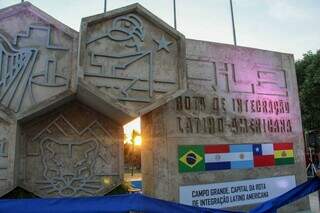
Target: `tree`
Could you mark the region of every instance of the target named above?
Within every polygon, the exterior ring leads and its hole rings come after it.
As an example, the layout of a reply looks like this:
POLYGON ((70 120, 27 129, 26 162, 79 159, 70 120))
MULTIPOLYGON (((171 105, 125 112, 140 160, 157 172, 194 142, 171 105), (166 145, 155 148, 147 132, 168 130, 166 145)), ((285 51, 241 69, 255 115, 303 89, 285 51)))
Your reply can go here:
POLYGON ((302 114, 302 119, 304 130, 320 129, 320 49, 315 54, 310 51, 304 54, 303 58, 295 63, 296 67, 297 78, 299 90, 299 94, 302 114))

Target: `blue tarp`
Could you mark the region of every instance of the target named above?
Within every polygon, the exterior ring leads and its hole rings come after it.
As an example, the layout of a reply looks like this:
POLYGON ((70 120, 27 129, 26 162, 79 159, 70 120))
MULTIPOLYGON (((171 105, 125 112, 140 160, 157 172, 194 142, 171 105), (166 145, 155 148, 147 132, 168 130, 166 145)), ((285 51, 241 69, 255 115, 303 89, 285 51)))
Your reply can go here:
POLYGON ((306 196, 311 193, 316 191, 320 189, 320 179, 316 177, 296 187, 280 196, 265 202, 261 204, 255 208, 248 212, 251 213, 274 213, 279 208, 306 196))
POLYGON ((134 181, 130 181, 131 185, 132 188, 133 186, 133 188, 142 190, 142 181, 140 180, 132 180, 134 181))
POLYGON ((176 213, 197 213, 195 212, 204 213, 229 213, 230 211, 217 210, 193 207, 152 198, 139 194, 132 194, 128 195, 122 195, 99 197, 77 198, 36 199, 0 200, 0 213, 72 213, 122 213, 131 211, 153 213, 161 213, 165 212, 176 213))
MULTIPOLYGON (((41 199, 24 199, 0 200, 0 213, 78 213, 105 213, 110 212, 119 213, 132 211, 141 212, 149 212, 160 213, 164 212, 177 213, 193 213, 200 212, 229 213, 232 211, 227 211, 212 209, 198 208, 152 198, 139 194, 132 194, 128 195, 123 195, 99 197, 77 198, 63 198, 41 199)), ((303 197, 319 189, 320 187, 320 178, 315 178, 298 186, 284 194, 278 197, 263 203, 250 211, 250 213, 263 213, 276 212, 276 209, 303 197)))

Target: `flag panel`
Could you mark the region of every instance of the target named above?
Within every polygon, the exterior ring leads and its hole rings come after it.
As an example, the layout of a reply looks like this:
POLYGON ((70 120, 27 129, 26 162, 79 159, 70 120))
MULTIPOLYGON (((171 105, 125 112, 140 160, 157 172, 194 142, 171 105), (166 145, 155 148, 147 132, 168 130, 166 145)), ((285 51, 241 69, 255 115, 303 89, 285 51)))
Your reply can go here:
POLYGON ((259 155, 255 156, 254 157, 254 167, 259 167, 274 166, 275 164, 274 155, 263 155, 257 156, 259 155))
POLYGON ((280 159, 275 159, 275 165, 285 165, 294 164, 294 158, 278 158, 280 159))
POLYGON ((289 158, 293 157, 293 150, 276 150, 274 153, 274 155, 275 159, 280 158, 289 158))
POLYGON ((246 169, 253 168, 253 160, 248 160, 250 161, 237 161, 231 162, 231 169, 246 169))
POLYGON ((179 146, 179 172, 187 172, 208 171, 217 170, 240 169, 248 169, 258 167, 263 167, 281 165, 294 164, 293 145, 292 143, 278 143, 274 144, 270 143, 271 144, 234 144, 226 145, 228 144, 210 145, 183 145, 179 146))
POLYGON ((230 145, 230 151, 234 156, 235 154, 235 161, 234 159, 231 163, 231 169, 244 169, 253 168, 253 148, 252 144, 242 144, 238 145, 238 144, 236 145, 230 145))
POLYGON ((262 155, 262 145, 260 144, 253 144, 252 146, 253 154, 254 156, 258 155, 262 155))
POLYGON ((261 144, 262 151, 262 155, 273 155, 274 153, 274 149, 273 144, 261 144))
POLYGON ((275 143, 274 145, 273 143, 274 149, 275 150, 288 150, 293 149, 293 143, 275 143))
POLYGON ((242 152, 244 153, 233 153, 209 154, 205 154, 205 161, 206 163, 215 162, 225 162, 238 161, 242 161, 253 160, 253 157, 251 151, 250 153, 246 152, 242 152))
POLYGON ((228 153, 230 151, 229 146, 230 145, 226 145, 225 144, 221 145, 205 145, 205 153, 228 153))
POLYGON ((239 144, 235 145, 230 145, 230 152, 248 152, 252 153, 252 144, 242 144, 238 145, 239 144))
POLYGON ((229 162, 221 162, 217 163, 207 163, 205 164, 205 168, 207 171, 214 170, 226 170, 231 168, 231 163, 229 162))
POLYGON ((204 150, 202 145, 196 146, 198 145, 191 145, 189 146, 179 146, 178 149, 179 155, 178 159, 179 163, 179 172, 191 172, 204 171, 204 150))

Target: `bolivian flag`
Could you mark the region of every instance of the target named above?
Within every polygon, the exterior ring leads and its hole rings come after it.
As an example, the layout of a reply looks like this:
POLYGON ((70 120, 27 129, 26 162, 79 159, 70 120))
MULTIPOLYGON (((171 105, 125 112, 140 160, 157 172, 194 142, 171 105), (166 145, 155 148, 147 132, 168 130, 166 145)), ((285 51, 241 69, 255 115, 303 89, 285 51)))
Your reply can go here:
POLYGON ((274 143, 274 153, 275 165, 281 165, 294 164, 293 147, 293 143, 274 143))
POLYGON ((204 161, 204 146, 200 145, 193 145, 189 146, 187 145, 185 146, 179 146, 178 149, 179 170, 179 172, 189 172, 204 171, 205 166, 204 161))

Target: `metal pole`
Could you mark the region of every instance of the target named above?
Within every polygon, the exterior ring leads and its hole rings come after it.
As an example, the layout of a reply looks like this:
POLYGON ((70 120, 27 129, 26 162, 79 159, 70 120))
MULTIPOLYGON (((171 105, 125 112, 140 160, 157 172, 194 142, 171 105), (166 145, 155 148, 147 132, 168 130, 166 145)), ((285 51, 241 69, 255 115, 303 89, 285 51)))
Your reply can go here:
POLYGON ((237 46, 236 37, 235 25, 234 21, 233 8, 232 0, 230 0, 230 4, 231 14, 232 21, 233 33, 234 46, 237 46))
POLYGON ((104 13, 108 12, 107 11, 107 0, 104 0, 104 13))
POLYGON ((174 14, 174 28, 177 29, 176 16, 176 0, 173 0, 174 14))

